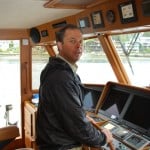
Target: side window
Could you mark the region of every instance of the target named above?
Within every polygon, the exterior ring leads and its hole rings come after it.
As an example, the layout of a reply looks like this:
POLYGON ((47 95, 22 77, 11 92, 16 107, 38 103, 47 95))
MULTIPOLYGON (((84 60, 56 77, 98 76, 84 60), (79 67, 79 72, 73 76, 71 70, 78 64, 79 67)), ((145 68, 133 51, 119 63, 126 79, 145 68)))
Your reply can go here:
POLYGON ((101 45, 98 39, 96 38, 92 39, 86 40, 84 42, 84 51, 82 56, 79 62, 78 63, 78 68, 77 73, 78 73, 80 77, 82 82, 85 83, 103 84, 104 84, 108 81, 117 81, 117 80, 113 71, 109 63, 101 45))
POLYGON ((20 41, 18 40, 1 40, 0 43, 0 98, 0 127, 6 126, 14 124, 17 124, 20 129, 21 127, 21 107, 20 109, 21 103, 20 83, 20 41))
POLYGON ((113 35, 112 38, 113 42, 125 68, 128 75, 133 85, 142 86, 150 86, 150 70, 149 72, 150 64, 150 32, 137 32, 139 33, 134 33, 118 35, 113 35))
MULTIPOLYGON (((97 38, 92 39, 86 40, 85 40, 83 45, 84 45, 83 49, 84 49, 83 55, 82 55, 81 59, 77 62, 78 68, 77 72, 79 75, 81 79, 82 83, 84 83, 91 84, 89 83, 96 84, 104 84, 108 81, 117 81, 117 80, 113 71, 109 63, 105 54, 99 41, 97 38)), ((40 84, 40 75, 42 70, 48 61, 49 55, 46 50, 45 47, 41 46, 36 46, 32 48, 32 89, 38 89, 40 84)), ((56 54, 58 54, 58 51, 56 46, 53 47, 56 54)))
POLYGON ((48 61, 49 57, 49 55, 45 47, 43 46, 36 46, 32 48, 32 89, 39 89, 40 81, 40 76, 41 72, 45 66, 48 61))

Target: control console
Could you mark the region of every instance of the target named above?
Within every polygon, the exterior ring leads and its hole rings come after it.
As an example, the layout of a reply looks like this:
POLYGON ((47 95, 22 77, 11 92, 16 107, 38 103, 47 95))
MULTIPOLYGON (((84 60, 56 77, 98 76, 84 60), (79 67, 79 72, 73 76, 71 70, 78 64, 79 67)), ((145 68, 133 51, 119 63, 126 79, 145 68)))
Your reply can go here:
MULTIPOLYGON (((110 130, 115 138, 114 139, 113 143, 115 148, 117 149, 115 150, 141 150, 150 143, 150 141, 147 139, 135 133, 131 130, 127 129, 116 124, 109 121, 110 122, 104 123, 102 127, 103 127, 110 130)), ((105 145, 104 148, 104 150, 109 150, 107 145, 105 145)))
MULTIPOLYGON (((124 144, 118 140, 114 138, 113 143, 113 144, 115 148, 115 150, 133 150, 133 149, 124 144)), ((110 150, 110 148, 108 144, 107 144, 103 146, 102 149, 103 150, 110 150)))

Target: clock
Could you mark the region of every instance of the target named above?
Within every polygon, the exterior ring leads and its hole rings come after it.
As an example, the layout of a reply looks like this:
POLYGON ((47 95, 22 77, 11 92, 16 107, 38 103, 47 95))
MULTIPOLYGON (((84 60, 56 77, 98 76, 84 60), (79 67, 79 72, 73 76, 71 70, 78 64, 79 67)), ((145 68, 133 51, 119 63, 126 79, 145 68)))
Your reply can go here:
POLYGON ((137 15, 136 6, 134 1, 130 1, 126 2, 119 4, 119 12, 122 24, 123 23, 124 25, 124 23, 128 23, 132 22, 137 21, 137 15))
POLYGON ((106 17, 108 22, 113 23, 115 22, 115 14, 113 10, 108 10, 106 13, 106 17))

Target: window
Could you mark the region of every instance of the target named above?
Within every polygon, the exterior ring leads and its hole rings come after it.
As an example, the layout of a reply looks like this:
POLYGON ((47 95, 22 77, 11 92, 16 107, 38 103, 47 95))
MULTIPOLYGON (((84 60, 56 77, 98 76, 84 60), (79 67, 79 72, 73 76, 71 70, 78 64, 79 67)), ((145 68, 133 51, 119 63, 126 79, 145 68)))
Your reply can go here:
POLYGON ((12 124, 17 124, 20 128, 21 126, 21 107, 20 109, 21 103, 20 83, 20 41, 16 40, 1 40, 0 43, 0 92, 1 90, 0 95, 0 127, 6 126, 12 124))
POLYGON ((48 61, 49 57, 49 55, 45 47, 43 46, 36 46, 32 48, 32 89, 39 89, 40 81, 40 76, 41 72, 45 66, 48 61))
POLYGON ((134 33, 118 35, 113 35, 112 38, 113 42, 120 57, 124 66, 131 81, 133 85, 142 86, 150 86, 150 69, 149 71, 150 65, 150 32, 137 32, 139 33, 134 33))
MULTIPOLYGON (((108 81, 117 81, 117 80, 113 71, 102 48, 98 39, 96 38, 92 39, 86 40, 84 42, 84 51, 80 61, 77 62, 78 68, 77 72, 79 75, 81 79, 82 83, 102 84, 104 84, 108 81)), ((45 66, 48 61, 49 56, 44 46, 37 46, 32 48, 32 89, 38 89, 39 87, 40 79, 40 75, 42 70, 45 66)), ((56 54, 58 54, 58 51, 56 46, 53 47, 56 54)))
POLYGON ((78 73, 80 77, 82 82, 85 83, 104 84, 108 81, 115 81, 117 80, 111 67, 104 52, 100 43, 98 39, 96 38, 92 39, 86 40, 84 42, 84 51, 82 56, 79 62, 78 63, 78 68, 77 73, 78 73))

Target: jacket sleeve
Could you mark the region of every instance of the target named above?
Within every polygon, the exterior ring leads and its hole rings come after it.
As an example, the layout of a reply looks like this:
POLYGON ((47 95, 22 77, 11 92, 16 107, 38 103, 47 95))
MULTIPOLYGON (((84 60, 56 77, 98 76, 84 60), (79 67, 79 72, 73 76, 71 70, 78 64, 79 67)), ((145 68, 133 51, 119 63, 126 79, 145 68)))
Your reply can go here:
POLYGON ((86 115, 83 109, 82 110, 82 105, 81 101, 82 95, 80 87, 75 82, 71 81, 61 82, 53 87, 56 88, 52 90, 58 92, 55 94, 55 98, 56 100, 54 103, 56 104, 53 106, 57 107, 54 109, 57 110, 57 116, 62 125, 64 130, 72 137, 77 141, 92 147, 99 147, 105 144, 105 140, 106 138, 104 134, 99 131, 87 120, 86 115))

